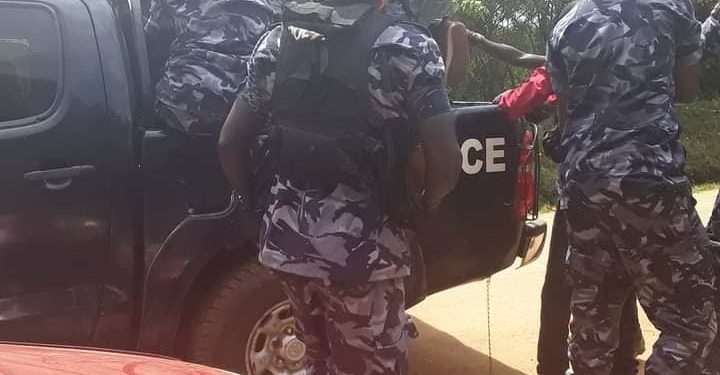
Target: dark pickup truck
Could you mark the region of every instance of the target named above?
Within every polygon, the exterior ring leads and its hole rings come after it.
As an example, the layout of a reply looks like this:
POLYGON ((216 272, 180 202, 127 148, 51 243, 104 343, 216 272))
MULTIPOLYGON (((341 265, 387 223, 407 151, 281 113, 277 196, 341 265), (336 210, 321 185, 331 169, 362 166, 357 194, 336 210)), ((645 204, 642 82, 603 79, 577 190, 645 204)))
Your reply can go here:
MULTIPOLYGON (((0 0, 0 340, 29 341, 139 350, 175 356, 259 375, 298 373, 305 349, 293 335, 292 316, 277 282, 257 263, 256 235, 243 224, 229 195, 226 209, 215 213, 189 214, 177 182, 178 161, 172 157, 173 139, 153 127, 150 77, 139 0, 0 0)), ((525 263, 537 258, 545 237, 545 224, 537 219, 535 133, 522 123, 507 121, 491 104, 457 106, 455 112, 464 173, 457 188, 439 209, 427 218, 419 231, 424 247, 423 254, 414 254, 413 276, 407 280, 414 304, 425 296, 470 281, 485 278, 512 265, 519 256, 525 263)))

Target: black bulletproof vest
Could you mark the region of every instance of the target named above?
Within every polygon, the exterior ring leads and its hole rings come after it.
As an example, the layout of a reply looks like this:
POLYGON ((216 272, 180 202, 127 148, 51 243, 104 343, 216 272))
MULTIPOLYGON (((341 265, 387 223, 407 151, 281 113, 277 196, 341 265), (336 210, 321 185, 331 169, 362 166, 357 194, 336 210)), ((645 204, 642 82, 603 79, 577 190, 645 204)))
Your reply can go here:
POLYGON ((331 23, 317 24, 310 22, 284 22, 276 73, 276 78, 271 101, 272 137, 277 161, 277 167, 280 174, 294 181, 315 183, 354 182, 374 182, 387 160, 387 150, 383 142, 382 125, 373 119, 370 104, 368 72, 370 52, 379 35, 397 20, 374 9, 370 9, 353 26, 337 27, 331 23), (307 33, 305 38, 293 37, 299 33, 307 33))
POLYGON ((407 121, 398 119, 388 123, 372 114, 369 87, 369 62, 371 49, 381 33, 397 21, 366 4, 365 10, 356 3, 338 12, 327 6, 316 3, 288 3, 295 6, 291 15, 296 20, 285 18, 277 63, 276 78, 271 101, 270 153, 274 171, 292 182, 295 187, 317 189, 329 193, 339 181, 355 186, 362 183, 370 187, 387 215, 401 226, 415 227, 422 214, 419 195, 412 178, 407 178, 407 161, 416 143, 416 136, 407 121))

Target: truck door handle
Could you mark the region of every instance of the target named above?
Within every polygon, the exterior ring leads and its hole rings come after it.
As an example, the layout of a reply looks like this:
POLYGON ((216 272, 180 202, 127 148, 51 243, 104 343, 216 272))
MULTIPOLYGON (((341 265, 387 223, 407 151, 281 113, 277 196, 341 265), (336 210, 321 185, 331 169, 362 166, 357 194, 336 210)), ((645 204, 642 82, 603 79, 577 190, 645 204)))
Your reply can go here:
POLYGON ((70 186, 73 178, 79 177, 96 171, 96 167, 91 165, 77 165, 79 166, 66 167, 54 169, 35 171, 29 172, 24 174, 24 178, 29 181, 44 181, 46 186, 50 190, 61 190, 70 186))

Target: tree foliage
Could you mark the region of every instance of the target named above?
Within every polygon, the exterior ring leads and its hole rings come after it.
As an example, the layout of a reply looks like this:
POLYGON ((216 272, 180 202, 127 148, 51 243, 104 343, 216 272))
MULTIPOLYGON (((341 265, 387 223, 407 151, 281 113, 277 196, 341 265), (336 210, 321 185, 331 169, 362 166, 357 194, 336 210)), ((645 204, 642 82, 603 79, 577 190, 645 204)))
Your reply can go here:
MULTIPOLYGON (((453 5, 451 18, 464 22, 468 28, 479 32, 492 40, 512 45, 524 51, 540 54, 544 54, 547 35, 570 0, 453 0, 453 5)), ((472 54, 467 78, 460 86, 451 91, 453 98, 459 100, 491 100, 499 93, 521 82, 529 74, 526 70, 509 66, 500 61, 493 59, 474 48, 472 54)), ((720 59, 708 60, 704 62, 703 91, 705 97, 716 97, 720 89, 720 59)), ((716 0, 695 0, 698 19, 705 20, 716 0)))

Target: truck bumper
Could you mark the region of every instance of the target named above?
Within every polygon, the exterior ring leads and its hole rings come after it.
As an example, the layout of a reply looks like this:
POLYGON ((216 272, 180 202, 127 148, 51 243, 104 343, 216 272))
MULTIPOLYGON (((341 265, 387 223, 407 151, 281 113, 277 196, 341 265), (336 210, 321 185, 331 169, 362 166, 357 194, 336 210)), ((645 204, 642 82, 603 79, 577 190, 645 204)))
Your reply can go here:
POLYGON ((539 219, 532 221, 526 221, 524 225, 519 247, 518 256, 521 260, 520 267, 526 266, 539 258, 542 253, 547 233, 547 223, 543 220, 539 219))

